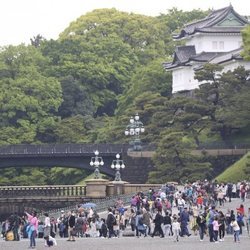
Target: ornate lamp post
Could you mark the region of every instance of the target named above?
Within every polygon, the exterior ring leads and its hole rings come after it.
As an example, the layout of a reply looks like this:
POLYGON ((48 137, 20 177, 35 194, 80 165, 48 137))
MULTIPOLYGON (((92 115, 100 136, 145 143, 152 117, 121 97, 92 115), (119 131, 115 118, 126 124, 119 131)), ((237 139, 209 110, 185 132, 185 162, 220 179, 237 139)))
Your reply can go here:
POLYGON ((103 166, 104 164, 102 157, 98 156, 99 155, 99 151, 97 150, 94 152, 95 156, 93 157, 91 157, 90 166, 94 166, 95 168, 94 175, 94 179, 99 179, 100 177, 100 175, 99 166, 103 166))
POLYGON ((126 126, 125 135, 127 136, 129 135, 134 137, 134 138, 131 144, 134 146, 134 150, 141 150, 141 141, 139 137, 141 132, 142 133, 146 131, 145 130, 143 123, 140 121, 139 116, 137 113, 135 116, 130 118, 130 124, 126 126))
POLYGON ((115 181, 121 181, 121 178, 120 169, 124 169, 125 168, 125 164, 124 164, 123 160, 120 159, 120 154, 116 154, 116 160, 113 160, 111 166, 111 168, 116 170, 115 179, 115 181))

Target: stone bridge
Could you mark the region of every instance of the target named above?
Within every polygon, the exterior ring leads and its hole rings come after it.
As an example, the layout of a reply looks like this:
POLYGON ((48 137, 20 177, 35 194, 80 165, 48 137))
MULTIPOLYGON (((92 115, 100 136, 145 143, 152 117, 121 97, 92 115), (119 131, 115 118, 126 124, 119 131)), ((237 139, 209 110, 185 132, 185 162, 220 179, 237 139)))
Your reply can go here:
POLYGON ((124 161, 126 168, 121 170, 122 178, 124 180, 133 183, 145 183, 148 178, 148 174, 153 168, 152 163, 150 158, 133 158, 128 154, 130 146, 129 144, 53 144, 43 144, 41 145, 12 145, 0 146, 0 168, 15 167, 67 167, 84 169, 93 172, 94 170, 93 166, 90 166, 90 160, 94 155, 94 151, 99 150, 99 156, 103 157, 104 165, 100 167, 100 172, 109 176, 113 179, 115 172, 111 167, 112 161, 116 159, 116 154, 119 153, 124 161))

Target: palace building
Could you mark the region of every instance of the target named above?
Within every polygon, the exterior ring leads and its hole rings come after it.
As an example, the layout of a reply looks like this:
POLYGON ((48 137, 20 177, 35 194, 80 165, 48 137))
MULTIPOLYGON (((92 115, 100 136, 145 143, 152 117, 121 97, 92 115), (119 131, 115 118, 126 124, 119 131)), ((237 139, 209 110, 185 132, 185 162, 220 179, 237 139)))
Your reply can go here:
POLYGON ((231 5, 228 7, 213 11, 205 18, 186 25, 180 32, 178 35, 174 35, 173 38, 177 40, 185 39, 185 46, 178 46, 175 50, 172 62, 167 62, 163 64, 165 70, 172 71, 172 93, 185 92, 191 92, 199 86, 199 82, 194 79, 195 71, 201 68, 206 63, 219 64, 223 66, 223 71, 233 70, 239 66, 243 66, 247 69, 250 69, 250 62, 244 61, 240 54, 242 50, 242 37, 241 32, 244 27, 249 24, 247 19, 236 12, 231 5))

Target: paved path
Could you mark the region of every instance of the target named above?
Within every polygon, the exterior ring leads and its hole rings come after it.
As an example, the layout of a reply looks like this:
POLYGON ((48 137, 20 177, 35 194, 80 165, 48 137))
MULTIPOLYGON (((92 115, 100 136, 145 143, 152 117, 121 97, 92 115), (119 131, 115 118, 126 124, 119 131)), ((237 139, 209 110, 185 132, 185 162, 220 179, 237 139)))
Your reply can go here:
MULTIPOLYGON (((170 249, 201 250, 211 250, 215 249, 236 250, 242 249, 243 250, 250 250, 250 238, 246 236, 241 236, 241 243, 233 243, 233 236, 226 236, 225 241, 217 244, 213 243, 210 243, 208 239, 206 239, 202 242, 200 242, 198 236, 192 236, 189 238, 182 238, 178 243, 173 241, 172 238, 160 238, 156 237, 152 239, 151 237, 141 238, 129 237, 131 238, 117 238, 109 239, 83 238, 79 239, 75 242, 68 242, 64 239, 57 239, 58 246, 49 249, 62 250, 80 250, 84 249, 89 250, 108 250, 112 249, 123 250, 155 250, 153 249, 162 250, 170 249)), ((19 242, 0 242, 0 250, 24 250, 28 249, 29 240, 23 240, 19 242)), ((37 240, 37 250, 43 250, 49 248, 44 247, 42 240, 37 240)))
MULTIPOLYGON (((57 239, 58 246, 49 249, 62 250, 80 250, 84 249, 89 250, 108 250, 112 249, 121 250, 156 250, 176 249, 193 250, 211 250, 215 249, 236 250, 250 250, 250 237, 248 237, 245 226, 243 229, 243 235, 240 237, 241 241, 240 243, 233 243, 233 235, 227 235, 224 242, 217 243, 210 243, 208 238, 206 237, 203 242, 199 242, 199 236, 192 236, 188 238, 180 238, 180 242, 174 242, 172 237, 167 238, 163 238, 155 237, 154 238, 148 237, 144 238, 144 237, 139 238, 133 237, 125 237, 108 239, 96 238, 80 238, 75 241, 77 242, 67 242, 66 239, 57 239)), ((22 241, 16 242, 0 240, 0 250, 24 250, 28 249, 29 243, 28 239, 23 239, 22 241)), ((230 203, 226 203, 223 209, 224 212, 227 208, 234 209, 240 205, 240 199, 235 199, 230 203)), ((36 250, 43 250, 48 248, 44 247, 44 243, 42 239, 37 239, 37 245, 36 250)), ((250 206, 250 200, 247 200, 244 204, 246 211, 250 206)))

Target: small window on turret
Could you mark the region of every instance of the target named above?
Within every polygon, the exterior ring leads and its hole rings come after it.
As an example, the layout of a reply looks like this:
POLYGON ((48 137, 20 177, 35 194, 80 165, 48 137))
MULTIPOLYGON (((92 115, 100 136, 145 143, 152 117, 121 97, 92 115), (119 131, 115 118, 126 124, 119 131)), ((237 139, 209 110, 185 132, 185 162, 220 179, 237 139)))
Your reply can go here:
POLYGON ((217 41, 213 41, 212 44, 212 49, 217 50, 218 48, 217 41))
POLYGON ((219 44, 219 48, 220 50, 224 50, 224 41, 220 41, 219 44))

